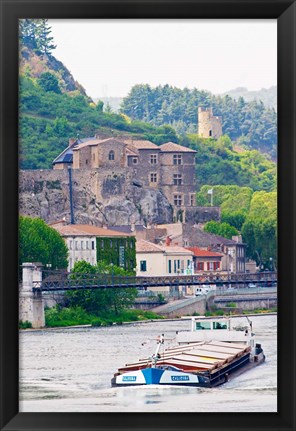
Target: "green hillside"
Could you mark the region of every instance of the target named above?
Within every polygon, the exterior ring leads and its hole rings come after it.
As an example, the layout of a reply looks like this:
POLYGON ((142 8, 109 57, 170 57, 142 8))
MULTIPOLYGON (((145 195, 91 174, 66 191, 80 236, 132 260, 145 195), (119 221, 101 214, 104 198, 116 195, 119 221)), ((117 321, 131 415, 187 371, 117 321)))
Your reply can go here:
POLYGON ((154 87, 144 84, 133 86, 127 97, 122 100, 121 111, 132 118, 148 122, 156 126, 165 123, 174 127, 178 134, 197 133, 198 107, 212 107, 215 116, 222 116, 223 133, 227 135, 234 141, 251 149, 256 149, 271 156, 276 158, 277 136, 277 116, 274 109, 268 108, 260 101, 247 102, 241 97, 236 100, 228 96, 216 96, 206 91, 185 88, 181 89, 167 85, 154 87))
MULTIPOLYGON (((31 31, 31 36, 24 37, 21 32, 20 67, 20 101, 19 110, 20 114, 19 129, 20 153, 20 169, 44 169, 52 167, 52 162, 68 144, 69 139, 78 136, 82 138, 89 137, 98 134, 104 137, 115 136, 125 136, 151 140, 157 144, 172 141, 191 148, 197 151, 196 162, 196 174, 198 189, 203 185, 232 184, 250 187, 254 190, 274 190, 276 186, 276 164, 256 150, 247 150, 237 149, 228 137, 222 137, 217 141, 210 139, 203 139, 194 134, 177 134, 172 126, 166 125, 167 118, 163 118, 163 122, 159 125, 155 125, 138 120, 132 120, 124 114, 113 114, 101 100, 95 104, 86 94, 85 90, 75 80, 66 67, 53 56, 54 45, 44 41, 41 47, 35 28, 31 29, 31 21, 35 21, 36 26, 46 27, 46 20, 30 20, 25 33, 31 31)), ((193 108, 191 103, 186 109, 193 108)))

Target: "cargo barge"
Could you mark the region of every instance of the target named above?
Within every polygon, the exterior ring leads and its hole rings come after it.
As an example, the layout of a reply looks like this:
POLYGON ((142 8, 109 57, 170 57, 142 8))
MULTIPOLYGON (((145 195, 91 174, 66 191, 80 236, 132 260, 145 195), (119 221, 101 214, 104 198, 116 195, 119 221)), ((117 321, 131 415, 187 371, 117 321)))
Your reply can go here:
POLYGON ((193 317, 191 331, 177 332, 176 336, 177 346, 164 349, 165 338, 163 334, 157 338, 156 352, 150 357, 128 364, 118 369, 111 381, 112 386, 165 385, 206 387, 214 387, 224 383, 244 372, 264 362, 265 356, 260 344, 255 344, 252 329, 252 323, 247 317, 248 325, 234 325, 231 318, 219 318, 193 317))

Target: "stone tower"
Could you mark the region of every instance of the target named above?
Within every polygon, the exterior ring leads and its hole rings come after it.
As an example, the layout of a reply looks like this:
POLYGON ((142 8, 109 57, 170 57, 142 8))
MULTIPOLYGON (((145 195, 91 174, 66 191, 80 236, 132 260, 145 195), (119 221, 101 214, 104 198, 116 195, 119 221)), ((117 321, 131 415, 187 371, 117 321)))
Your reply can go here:
POLYGON ((198 133, 201 137, 218 139, 222 134, 222 117, 216 116, 213 115, 213 108, 208 108, 198 107, 198 133))

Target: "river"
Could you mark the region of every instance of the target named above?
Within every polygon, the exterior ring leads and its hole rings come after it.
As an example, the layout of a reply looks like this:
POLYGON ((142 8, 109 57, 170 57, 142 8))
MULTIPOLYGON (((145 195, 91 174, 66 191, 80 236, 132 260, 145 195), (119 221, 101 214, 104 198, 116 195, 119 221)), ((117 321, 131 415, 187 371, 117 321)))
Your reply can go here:
POLYGON ((165 321, 158 321, 100 328, 73 328, 27 331, 20 331, 20 412, 277 412, 277 317, 273 315, 251 317, 257 342, 261 343, 266 356, 266 362, 217 388, 163 387, 152 386, 144 387, 111 388, 110 381, 115 371, 126 363, 151 355, 155 349, 155 338, 163 332, 166 338, 173 341, 166 341, 166 347, 174 343, 175 331, 190 329, 190 322, 185 320, 165 321))

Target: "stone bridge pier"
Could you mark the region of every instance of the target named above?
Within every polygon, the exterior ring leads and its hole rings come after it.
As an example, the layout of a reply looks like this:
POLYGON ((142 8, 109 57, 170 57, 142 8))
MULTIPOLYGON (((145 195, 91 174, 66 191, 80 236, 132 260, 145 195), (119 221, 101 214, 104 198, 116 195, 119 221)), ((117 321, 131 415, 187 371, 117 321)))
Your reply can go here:
POLYGON ((22 268, 22 282, 20 286, 19 297, 19 320, 24 322, 27 321, 31 323, 33 328, 41 328, 45 326, 44 304, 44 300, 42 296, 42 292, 33 292, 33 286, 34 288, 33 282, 42 281, 42 265, 38 263, 23 263, 22 268))

